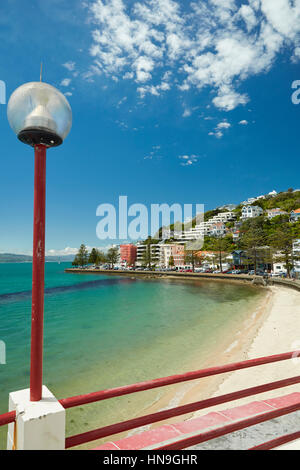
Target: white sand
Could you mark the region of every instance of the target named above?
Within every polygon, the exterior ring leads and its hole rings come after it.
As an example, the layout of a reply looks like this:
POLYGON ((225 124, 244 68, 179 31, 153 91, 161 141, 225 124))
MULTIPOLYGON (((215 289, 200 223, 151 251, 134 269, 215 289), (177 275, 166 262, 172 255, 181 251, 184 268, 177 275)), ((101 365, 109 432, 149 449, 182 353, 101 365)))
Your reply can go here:
MULTIPOLYGON (((267 315, 265 320, 256 335, 250 347, 246 353, 243 359, 249 359, 292 351, 296 350, 300 350, 300 293, 289 288, 281 287, 271 287, 272 295, 267 306, 267 315)), ((212 396, 216 396, 278 380, 295 376, 300 375, 300 358, 293 359, 234 372, 227 376, 216 391, 212 396)), ((211 411, 221 410, 248 403, 257 399, 263 399, 281 396, 295 391, 300 392, 300 384, 297 384, 239 400, 220 405, 204 410, 198 412, 193 416, 199 416, 211 411)))

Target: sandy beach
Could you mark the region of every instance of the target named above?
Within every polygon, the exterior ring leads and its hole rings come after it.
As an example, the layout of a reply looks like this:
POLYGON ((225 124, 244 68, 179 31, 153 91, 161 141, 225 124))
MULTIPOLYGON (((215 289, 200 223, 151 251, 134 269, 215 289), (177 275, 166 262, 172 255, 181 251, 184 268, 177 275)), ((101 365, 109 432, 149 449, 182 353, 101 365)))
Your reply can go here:
MULTIPOLYGON (((300 293, 289 288, 281 287, 269 287, 263 300, 256 311, 251 314, 246 322, 235 336, 231 344, 224 351, 224 344, 220 344, 220 348, 208 362, 207 367, 292 351, 300 349, 300 293)), ((300 371, 300 358, 291 360, 265 365, 186 383, 175 387, 164 394, 159 401, 145 411, 150 413, 160 410, 193 402, 203 399, 274 381, 299 375, 300 371)), ((275 397, 299 390, 299 385, 291 386, 220 405, 191 414, 171 419, 164 422, 173 423, 203 415, 209 412, 233 407, 259 399, 275 397)), ((196 361, 191 370, 197 370, 196 361)), ((159 422, 151 427, 157 427, 163 424, 159 422)))
MULTIPOLYGON (((239 353, 241 358, 248 359, 287 352, 300 349, 300 294, 292 289, 281 287, 270 288, 272 294, 269 298, 265 310, 265 318, 261 326, 252 340, 250 347, 247 347, 239 353)), ((294 359, 267 365, 260 366, 245 370, 233 372, 226 377, 212 396, 216 396, 249 387, 299 375, 300 371, 300 358, 294 359)), ((300 390, 299 384, 268 392, 226 404, 225 407, 231 407, 240 405, 256 399, 261 399, 275 397, 300 390)), ((224 409, 224 404, 210 409, 211 411, 220 409, 224 409)), ((198 415, 205 414, 204 410, 196 414, 198 415)))

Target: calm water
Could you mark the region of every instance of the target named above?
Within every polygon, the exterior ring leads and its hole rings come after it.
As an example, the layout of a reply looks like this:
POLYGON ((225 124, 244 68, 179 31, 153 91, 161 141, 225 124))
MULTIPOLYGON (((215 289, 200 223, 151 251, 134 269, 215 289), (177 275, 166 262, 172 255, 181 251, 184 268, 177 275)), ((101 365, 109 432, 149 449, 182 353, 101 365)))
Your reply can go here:
MULTIPOLYGON (((190 363, 195 364, 195 358, 199 358, 199 368, 204 364, 212 350, 219 345, 225 333, 230 336, 253 310, 262 293, 246 286, 209 282, 181 283, 177 281, 146 281, 96 275, 64 274, 67 264, 46 263, 44 382, 58 398, 80 394, 190 370, 190 363)), ((8 392, 29 387, 31 291, 31 264, 0 264, 0 339, 6 343, 7 365, 0 365, 0 413, 7 412, 8 392)), ((68 435, 81 432, 139 414, 141 410, 158 398, 160 392, 152 391, 99 403, 67 411, 68 435)), ((0 429, 0 449, 5 447, 5 429, 0 429)))

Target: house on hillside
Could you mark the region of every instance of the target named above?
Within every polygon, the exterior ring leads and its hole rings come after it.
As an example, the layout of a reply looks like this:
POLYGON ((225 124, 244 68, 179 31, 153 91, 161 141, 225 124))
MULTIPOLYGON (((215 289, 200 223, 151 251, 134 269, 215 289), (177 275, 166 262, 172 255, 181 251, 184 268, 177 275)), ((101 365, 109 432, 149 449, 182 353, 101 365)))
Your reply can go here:
POLYGON ((240 232, 239 230, 235 230, 237 231, 233 232, 233 241, 236 242, 240 237, 240 232))
POLYGON ((300 220, 300 208, 297 209, 292 211, 291 210, 290 216, 290 220, 291 222, 295 222, 299 220, 300 220))
POLYGON ((213 236, 217 237, 221 237, 225 235, 226 233, 226 227, 224 223, 222 222, 217 222, 211 226, 210 234, 213 236))
POLYGON ((272 218, 277 216, 280 215, 286 215, 287 213, 287 212, 282 210, 279 208, 273 208, 275 209, 271 209, 267 210, 267 215, 268 219, 272 219, 272 218))
POLYGON ((259 206, 254 206, 246 205, 248 206, 244 206, 242 210, 242 217, 241 217, 243 220, 251 218, 257 217, 263 214, 263 209, 259 206))

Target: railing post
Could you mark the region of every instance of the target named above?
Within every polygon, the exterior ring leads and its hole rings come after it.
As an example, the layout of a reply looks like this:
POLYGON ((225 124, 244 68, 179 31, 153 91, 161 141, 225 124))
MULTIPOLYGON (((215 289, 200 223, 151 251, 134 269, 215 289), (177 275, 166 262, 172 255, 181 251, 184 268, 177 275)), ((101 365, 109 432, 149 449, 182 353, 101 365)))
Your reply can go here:
POLYGON ((16 422, 8 425, 7 450, 65 450, 65 409, 48 389, 44 385, 42 388, 42 399, 39 401, 30 401, 30 390, 28 389, 10 393, 9 398, 9 411, 16 411, 16 422))

